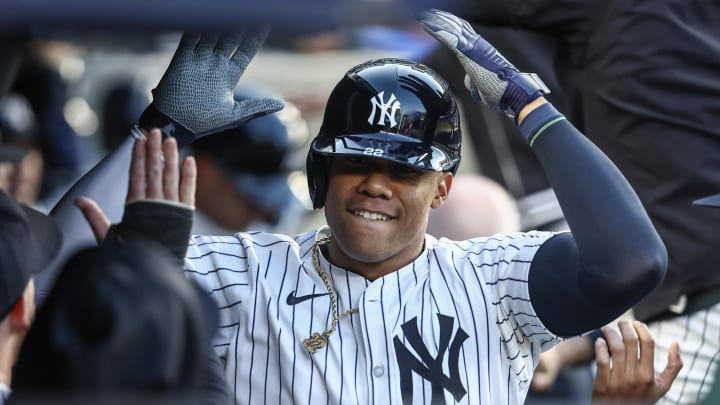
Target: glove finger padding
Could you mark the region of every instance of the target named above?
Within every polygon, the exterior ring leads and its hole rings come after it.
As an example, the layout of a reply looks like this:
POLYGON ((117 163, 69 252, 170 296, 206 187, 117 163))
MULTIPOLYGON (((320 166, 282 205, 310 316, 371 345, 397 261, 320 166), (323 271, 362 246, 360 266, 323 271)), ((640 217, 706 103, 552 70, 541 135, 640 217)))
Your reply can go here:
POLYGON ((462 50, 471 49, 480 36, 476 33, 468 22, 449 13, 434 9, 432 9, 424 14, 423 18, 420 22, 427 32, 456 53, 462 50))
POLYGON ((219 38, 215 49, 218 54, 229 59, 233 56, 237 49, 241 39, 242 35, 243 34, 237 33, 223 36, 219 38))
POLYGON ((243 123, 251 119, 279 111, 284 107, 284 103, 282 100, 274 98, 260 98, 258 99, 246 100, 235 103, 236 118, 243 123))
POLYGON ((235 102, 235 111, 238 115, 236 120, 222 127, 214 128, 210 131, 196 134, 196 139, 203 137, 212 135, 221 132, 238 127, 247 122, 255 118, 274 113, 284 108, 284 101, 277 98, 259 98, 235 102))
POLYGON ((266 39, 270 31, 270 25, 264 25, 257 28, 255 28, 249 33, 239 38, 240 39, 237 51, 232 58, 233 62, 243 71, 245 70, 250 62, 262 46, 266 39))
POLYGON ((427 32, 454 52, 467 74, 466 85, 475 99, 479 99, 490 107, 504 112, 513 118, 529 102, 550 91, 535 74, 521 73, 488 42, 481 36, 477 34, 468 22, 452 14, 438 10, 433 9, 424 13, 421 24, 427 32))
POLYGON ((140 126, 146 129, 159 126, 166 135, 177 137, 179 148, 200 137, 214 134, 226 129, 236 127, 253 118, 275 112, 283 108, 283 100, 275 99, 246 100, 240 103, 236 102, 233 96, 234 90, 248 65, 263 44, 269 32, 269 26, 265 25, 259 28, 248 28, 242 33, 217 36, 190 34, 184 35, 164 75, 153 92, 153 101, 140 118, 140 126))

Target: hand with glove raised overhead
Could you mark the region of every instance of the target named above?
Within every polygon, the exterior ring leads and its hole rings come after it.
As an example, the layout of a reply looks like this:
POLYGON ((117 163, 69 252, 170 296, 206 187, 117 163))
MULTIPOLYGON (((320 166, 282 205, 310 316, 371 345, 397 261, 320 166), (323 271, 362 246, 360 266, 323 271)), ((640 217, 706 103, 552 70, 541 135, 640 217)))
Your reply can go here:
POLYGON ((431 9, 424 14, 420 22, 427 32, 455 53, 466 72, 465 84, 475 100, 481 101, 491 108, 505 112, 509 117, 517 117, 522 108, 535 99, 550 92, 547 87, 535 73, 522 73, 499 53, 491 44, 478 34, 474 30, 468 22, 452 14, 435 9, 431 9))
POLYGON ((219 36, 190 34, 184 35, 167 69, 153 93, 153 102, 142 114, 139 123, 145 131, 158 126, 165 134, 177 138, 178 147, 182 147, 201 137, 221 132, 241 125, 251 119, 278 111, 284 107, 282 100, 271 98, 250 99, 238 102, 233 99, 233 92, 246 68, 262 45, 269 31, 268 27, 257 29, 246 29, 243 33, 219 36))

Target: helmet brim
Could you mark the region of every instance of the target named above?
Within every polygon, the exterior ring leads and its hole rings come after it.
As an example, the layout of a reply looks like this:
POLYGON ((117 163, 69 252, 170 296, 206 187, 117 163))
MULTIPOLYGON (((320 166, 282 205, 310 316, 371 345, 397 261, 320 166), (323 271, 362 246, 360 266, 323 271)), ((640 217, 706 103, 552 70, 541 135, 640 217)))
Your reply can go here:
POLYGON ((381 133, 344 135, 333 137, 317 137, 311 147, 312 151, 326 156, 341 155, 352 155, 385 159, 400 164, 427 171, 453 171, 458 162, 451 159, 447 153, 436 147, 425 144, 414 138, 379 132, 381 133))

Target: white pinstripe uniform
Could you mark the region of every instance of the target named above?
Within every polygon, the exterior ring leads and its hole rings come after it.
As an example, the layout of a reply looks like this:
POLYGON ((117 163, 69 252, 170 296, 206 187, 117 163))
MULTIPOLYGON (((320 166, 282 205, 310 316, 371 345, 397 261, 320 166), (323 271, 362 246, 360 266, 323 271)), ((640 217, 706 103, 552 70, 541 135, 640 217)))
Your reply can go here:
POLYGON ((690 405, 699 403, 708 394, 714 385, 718 359, 720 355, 720 304, 716 304, 708 308, 658 322, 651 322, 647 325, 655 339, 655 362, 656 368, 662 368, 666 364, 670 345, 674 341, 680 341, 680 354, 684 364, 682 370, 668 392, 658 401, 656 405, 690 405))
POLYGON ((527 276, 531 260, 540 245, 553 234, 545 232, 520 233, 456 242, 426 236, 426 247, 418 258, 404 267, 372 282, 359 275, 333 266, 321 255, 320 262, 334 286, 339 312, 359 307, 359 313, 342 318, 327 347, 311 355, 300 341, 329 327, 332 319, 329 300, 324 283, 312 263, 312 247, 319 234, 315 231, 291 237, 264 233, 244 233, 223 237, 196 236, 192 238, 185 263, 188 276, 195 278, 217 301, 221 309, 220 328, 213 345, 223 361, 236 401, 241 404, 315 404, 319 403, 380 404, 455 402, 466 404, 519 404, 523 402, 540 352, 558 341, 538 320, 528 298, 527 276))

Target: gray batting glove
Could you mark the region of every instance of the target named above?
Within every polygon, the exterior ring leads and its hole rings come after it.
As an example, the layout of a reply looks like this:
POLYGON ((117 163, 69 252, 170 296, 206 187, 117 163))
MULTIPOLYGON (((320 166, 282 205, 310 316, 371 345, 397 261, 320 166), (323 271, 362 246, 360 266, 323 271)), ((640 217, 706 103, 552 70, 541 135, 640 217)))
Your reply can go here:
POLYGON ((477 101, 481 101, 491 108, 505 112, 509 117, 515 117, 523 107, 533 100, 550 91, 535 73, 522 73, 508 61, 488 42, 478 34, 474 30, 468 22, 452 14, 435 9, 431 9, 424 14, 420 22, 427 32, 454 52, 467 73, 465 77, 465 85, 477 101))
POLYGON ((283 101, 275 98, 264 98, 252 99, 236 102, 233 96, 233 92, 246 68, 264 42, 269 32, 269 25, 260 29, 252 30, 248 29, 244 33, 220 36, 184 34, 169 66, 157 86, 153 91, 153 101, 140 118, 140 126, 148 130, 154 127, 160 128, 165 134, 177 138, 179 148, 201 137, 221 132, 241 125, 251 119, 278 111, 284 107, 283 101))

